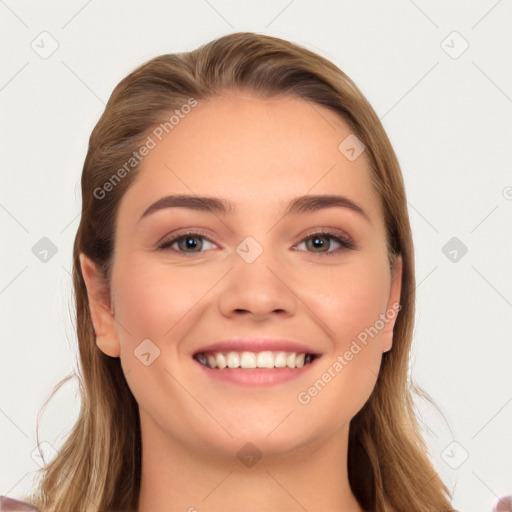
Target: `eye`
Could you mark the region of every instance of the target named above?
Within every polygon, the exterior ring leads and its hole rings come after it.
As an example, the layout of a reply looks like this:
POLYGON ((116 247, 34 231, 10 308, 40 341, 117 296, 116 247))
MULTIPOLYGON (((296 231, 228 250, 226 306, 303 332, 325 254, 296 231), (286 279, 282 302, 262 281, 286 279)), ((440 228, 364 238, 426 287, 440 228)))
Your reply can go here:
POLYGON ((309 234, 298 246, 304 243, 309 248, 313 249, 312 253, 331 255, 347 250, 352 250, 356 249, 356 245, 352 240, 345 236, 337 233, 336 234, 328 230, 320 230, 309 234), (329 251, 330 250, 322 250, 328 246, 331 247, 331 242, 325 240, 334 240, 341 248, 329 251))
POLYGON ((162 250, 170 248, 175 251, 179 253, 190 254, 200 253, 205 251, 197 250, 188 251, 188 249, 200 249, 204 248, 204 242, 197 242, 197 240, 204 240, 208 243, 212 243, 203 232, 196 231, 187 231, 189 232, 182 233, 169 239, 165 239, 157 244, 157 248, 162 250), (173 249, 171 248, 177 243, 178 249, 173 249))
MULTIPOLYGON (((337 254, 343 251, 357 249, 356 244, 349 238, 341 234, 332 232, 328 230, 317 230, 308 234, 306 238, 297 245, 297 247, 303 244, 314 253, 329 255, 337 254), (333 241, 342 248, 329 250, 333 241), (328 250, 323 250, 328 246, 328 250)), ((200 231, 188 231, 163 240, 157 244, 157 248, 161 250, 171 249, 181 255, 192 254, 200 254, 205 247, 204 244, 213 244, 206 234, 200 231), (172 247, 177 244, 177 248, 172 247)))

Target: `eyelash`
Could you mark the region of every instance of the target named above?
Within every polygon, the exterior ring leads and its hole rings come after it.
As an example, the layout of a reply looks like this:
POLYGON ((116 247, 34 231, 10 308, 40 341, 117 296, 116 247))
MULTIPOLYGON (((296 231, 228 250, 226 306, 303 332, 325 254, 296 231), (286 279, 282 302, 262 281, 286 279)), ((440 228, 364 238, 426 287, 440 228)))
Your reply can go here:
MULTIPOLYGON (((325 229, 320 229, 308 233, 299 243, 304 242, 312 238, 316 235, 323 235, 327 238, 330 238, 340 243, 342 247, 334 251, 311 253, 325 256, 330 256, 338 254, 343 251, 350 250, 357 250, 357 245, 349 238, 325 229)), ((170 239, 165 239, 157 244, 157 250, 167 250, 176 242, 183 238, 194 236, 204 238, 210 241, 209 236, 205 233, 198 230, 191 230, 180 234, 170 239)), ((200 251, 196 253, 188 253, 181 251, 170 249, 182 256, 186 256, 195 254, 199 254, 205 251, 200 251)))

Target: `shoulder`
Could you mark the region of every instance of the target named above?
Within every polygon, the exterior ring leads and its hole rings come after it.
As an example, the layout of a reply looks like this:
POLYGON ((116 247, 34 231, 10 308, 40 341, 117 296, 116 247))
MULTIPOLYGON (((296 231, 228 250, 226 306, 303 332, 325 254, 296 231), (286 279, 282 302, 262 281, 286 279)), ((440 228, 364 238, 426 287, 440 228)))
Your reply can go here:
POLYGON ((10 497, 4 496, 0 496, 0 512, 39 512, 39 509, 30 503, 26 501, 10 497))

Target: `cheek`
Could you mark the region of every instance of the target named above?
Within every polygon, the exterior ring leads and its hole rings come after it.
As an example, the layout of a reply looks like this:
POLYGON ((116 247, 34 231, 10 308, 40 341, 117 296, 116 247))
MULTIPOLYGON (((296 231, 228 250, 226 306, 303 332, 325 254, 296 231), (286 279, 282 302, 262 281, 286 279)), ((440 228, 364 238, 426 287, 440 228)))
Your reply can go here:
POLYGON ((381 314, 385 313, 389 291, 387 269, 376 260, 372 264, 359 267, 355 265, 333 275, 323 295, 318 295, 319 300, 316 304, 318 315, 329 329, 325 332, 333 341, 332 348, 323 358, 311 380, 310 387, 302 390, 302 395, 298 396, 298 401, 306 406, 309 418, 322 418, 334 428, 340 427, 347 422, 360 410, 374 389, 382 358, 381 331, 374 326, 380 326, 379 319, 381 314))
POLYGON ((314 396, 308 395, 317 414, 321 414, 323 410, 328 411, 342 423, 361 408, 370 395, 374 387, 381 363, 382 353, 381 339, 383 326, 380 315, 385 313, 389 295, 389 270, 384 259, 377 252, 336 270, 325 281, 324 293, 316 295, 317 300, 312 306, 328 328, 326 332, 333 342, 332 349, 325 357, 315 377, 311 391, 314 396), (342 413, 333 408, 331 404, 343 404, 342 413))
POLYGON ((120 329, 121 338, 126 340, 129 332, 130 343, 136 343, 145 338, 150 338, 158 344, 170 335, 170 331, 187 323, 188 315, 193 316, 194 310, 210 286, 208 277, 203 275, 193 268, 185 269, 176 269, 165 265, 153 263, 144 255, 134 255, 120 263, 113 274, 115 297, 116 319, 126 330, 120 329))
POLYGON ((330 337, 335 340, 336 350, 346 350, 352 340, 376 324, 381 314, 385 313, 389 295, 390 276, 389 270, 380 258, 362 258, 345 267, 334 270, 321 281, 314 292, 309 295, 310 300, 308 304, 323 322, 330 337))

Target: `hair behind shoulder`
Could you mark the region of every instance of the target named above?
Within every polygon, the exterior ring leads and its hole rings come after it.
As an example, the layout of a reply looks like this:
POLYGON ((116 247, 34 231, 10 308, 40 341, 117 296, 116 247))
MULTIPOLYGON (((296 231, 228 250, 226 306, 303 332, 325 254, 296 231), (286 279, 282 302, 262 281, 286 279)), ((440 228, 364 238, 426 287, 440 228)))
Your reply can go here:
MULTIPOLYGON (((419 389, 407 378, 415 310, 414 253, 403 178, 392 146, 375 112, 353 81, 332 62, 303 47, 279 38, 248 32, 238 32, 221 37, 192 51, 158 56, 137 67, 118 83, 91 135, 81 177, 82 199, 81 220, 73 246, 73 278, 80 371, 78 378, 82 406, 77 421, 58 454, 41 472, 38 490, 30 498, 42 512, 85 512, 137 510, 141 471, 140 425, 137 403, 126 382, 119 359, 107 356, 97 348, 88 304, 86 287, 80 269, 79 254, 84 253, 102 269, 106 282, 110 279, 116 213, 121 199, 137 175, 138 162, 133 162, 133 152, 144 144, 152 130, 159 125, 172 130, 169 116, 175 111, 234 89, 248 91, 266 98, 293 95, 337 112, 365 145, 373 185, 381 200, 388 238, 388 252, 391 272, 397 255, 401 255, 403 263, 402 275, 401 308, 395 323, 393 349, 384 353, 374 392, 350 424, 348 456, 349 481, 355 496, 365 510, 377 512, 424 512, 452 510, 448 491, 432 465, 415 416, 412 393, 419 389)), ((44 406, 67 380, 69 376, 57 384, 44 406)))

